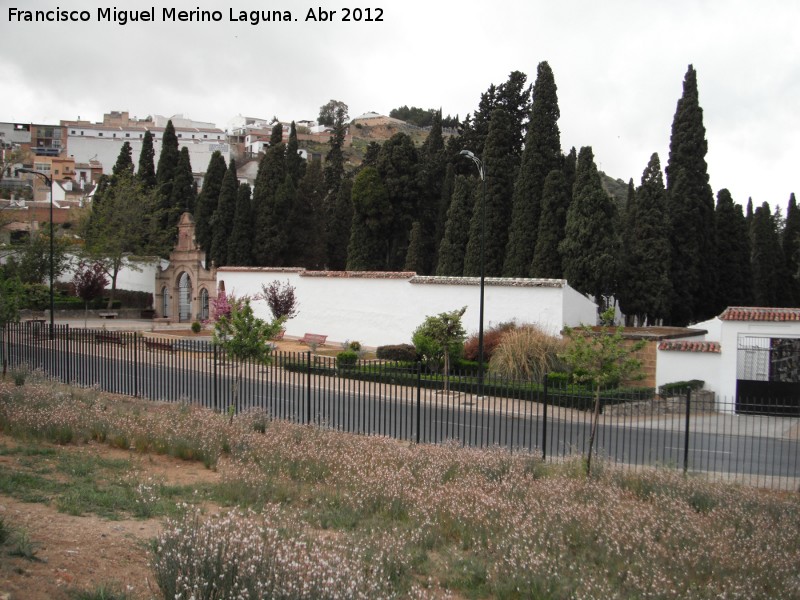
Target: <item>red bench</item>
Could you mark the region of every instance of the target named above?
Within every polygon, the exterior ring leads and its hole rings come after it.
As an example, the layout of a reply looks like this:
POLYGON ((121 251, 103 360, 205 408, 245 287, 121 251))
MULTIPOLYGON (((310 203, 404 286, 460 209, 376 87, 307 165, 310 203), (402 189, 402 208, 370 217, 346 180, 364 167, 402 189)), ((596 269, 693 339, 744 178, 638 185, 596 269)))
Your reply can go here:
POLYGON ((315 334, 309 333, 305 333, 303 337, 298 340, 301 343, 309 345, 324 346, 327 339, 327 335, 315 334))

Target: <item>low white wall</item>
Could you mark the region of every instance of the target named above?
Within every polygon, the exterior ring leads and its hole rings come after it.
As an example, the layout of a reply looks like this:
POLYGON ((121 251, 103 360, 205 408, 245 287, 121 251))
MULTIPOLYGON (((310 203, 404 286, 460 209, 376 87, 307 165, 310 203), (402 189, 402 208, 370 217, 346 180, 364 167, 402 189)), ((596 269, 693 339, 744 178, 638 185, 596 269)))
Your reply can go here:
MULTIPOLYGON (((453 278, 419 277, 406 273, 370 273, 306 272, 295 270, 223 268, 217 272, 218 283, 224 281, 226 291, 236 296, 255 295, 261 292, 261 285, 276 280, 294 285, 299 305, 299 315, 287 323, 287 335, 300 337, 306 332, 325 334, 332 343, 355 339, 368 346, 410 343, 413 332, 427 316, 468 306, 462 322, 469 333, 478 331, 479 315, 479 280, 475 278, 453 278)), ((594 303, 568 287, 563 280, 508 280, 488 278, 485 287, 484 310, 484 328, 506 321, 536 323, 551 333, 558 334, 564 324, 577 325, 583 322, 595 323, 596 308, 594 303)), ((258 301, 253 304, 256 315, 265 319, 272 318, 265 301, 258 301)))
POLYGON ((729 403, 733 400, 726 392, 721 371, 723 364, 722 353, 700 352, 666 351, 658 350, 656 366, 656 386, 682 381, 697 379, 705 382, 704 389, 714 391, 716 395, 729 403))

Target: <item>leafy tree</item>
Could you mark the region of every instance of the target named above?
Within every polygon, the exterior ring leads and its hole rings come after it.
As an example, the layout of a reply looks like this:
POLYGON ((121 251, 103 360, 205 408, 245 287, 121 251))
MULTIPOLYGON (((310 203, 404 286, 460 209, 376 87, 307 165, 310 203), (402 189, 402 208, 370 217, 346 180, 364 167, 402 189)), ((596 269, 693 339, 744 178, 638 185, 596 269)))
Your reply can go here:
POLYGON ((296 295, 296 288, 289 283, 288 279, 285 285, 278 280, 274 280, 268 284, 261 284, 262 293, 261 295, 267 303, 275 320, 282 319, 284 322, 295 317, 299 314, 299 304, 296 295))
POLYGON ((361 170, 355 178, 352 187, 353 216, 346 268, 350 270, 380 270, 386 266, 388 250, 388 230, 391 225, 391 213, 388 193, 377 170, 371 166, 361 170))
POLYGON ((447 222, 443 239, 439 249, 439 259, 436 274, 442 276, 462 276, 464 269, 464 257, 469 237, 469 226, 472 216, 473 207, 475 203, 473 193, 473 186, 466 177, 460 175, 455 178, 452 200, 448 211, 447 222))
POLYGON ((536 278, 563 278, 563 262, 559 247, 565 236, 566 219, 571 197, 563 171, 559 170, 553 170, 548 175, 543 186, 541 212, 536 239, 536 243, 530 268, 530 276, 536 278))
POLYGON ((642 176, 641 185, 630 197, 626 211, 626 222, 623 232, 624 255, 621 266, 622 273, 619 294, 620 307, 626 314, 635 316, 639 323, 654 324, 667 318, 671 293, 670 268, 670 245, 666 194, 658 154, 653 153, 642 176))
POLYGON ((461 319, 467 307, 465 306, 460 309, 426 317, 425 321, 413 332, 412 341, 417 351, 432 369, 437 370, 441 369, 443 376, 443 388, 445 392, 449 392, 449 377, 451 358, 458 358, 463 352, 463 348, 466 337, 466 331, 462 324, 461 319))
MULTIPOLYGON (((49 280, 50 270, 50 242, 49 227, 43 227, 30 237, 29 241, 12 256, 7 259, 6 271, 10 276, 19 278, 22 283, 29 284, 39 284, 49 280)), ((69 265, 69 258, 67 253, 71 245, 69 241, 56 234, 53 243, 53 270, 54 278, 58 279, 65 271, 69 265)))
POLYGON ((486 276, 501 276, 503 267, 505 250, 508 238, 508 225, 511 214, 511 200, 516 167, 516 162, 512 152, 515 138, 511 118, 505 109, 499 108, 493 112, 483 158, 485 178, 485 196, 481 193, 477 195, 470 225, 470 230, 464 263, 464 275, 473 276, 479 275, 481 261, 484 260, 486 276), (481 238, 483 238, 483 257, 481 253, 481 238))
POLYGON ((75 289, 76 295, 84 301, 85 305, 85 328, 88 316, 88 306, 90 302, 101 295, 108 283, 103 264, 99 262, 95 262, 91 266, 82 260, 78 265, 72 280, 75 289))
POLYGON ((342 180, 337 194, 332 197, 328 195, 323 200, 324 211, 327 216, 325 224, 326 225, 325 236, 327 251, 327 268, 334 270, 342 270, 346 268, 348 257, 348 247, 351 236, 351 229, 353 221, 353 210, 352 197, 353 178, 347 177, 342 180))
POLYGON ((253 262, 252 251, 253 227, 253 219, 251 201, 251 190, 248 183, 240 183, 238 188, 235 213, 232 225, 232 229, 228 245, 227 260, 229 265, 244 266, 251 266, 253 262))
POLYGON ((342 101, 331 99, 327 103, 320 107, 318 122, 321 125, 333 127, 340 121, 345 123, 349 117, 348 111, 349 111, 348 105, 342 101))
POLYGON ((228 247, 233 229, 237 206, 238 186, 236 171, 235 160, 231 160, 227 171, 223 179, 216 211, 213 220, 213 235, 210 255, 213 262, 217 267, 228 265, 228 247))
POLYGON ((533 92, 533 100, 519 174, 514 185, 513 206, 503 273, 507 277, 526 277, 529 273, 535 250, 545 181, 550 172, 560 168, 562 160, 559 129, 557 124, 560 114, 553 74, 547 62, 541 62, 538 67, 538 73, 533 92))
POLYGON ((232 420, 235 411, 239 411, 239 390, 242 378, 243 364, 248 362, 265 365, 270 363, 272 346, 268 342, 275 337, 281 329, 283 321, 279 319, 273 320, 270 324, 254 316, 249 298, 236 299, 230 298, 230 314, 220 316, 214 326, 213 343, 221 347, 227 356, 235 361, 236 369, 232 385, 232 404, 229 408, 232 420))
POLYGON ((794 193, 791 193, 789 201, 786 216, 785 226, 783 231, 782 242, 782 246, 786 262, 786 271, 788 279, 785 284, 789 287, 794 301, 793 306, 800 306, 800 214, 794 193))
POLYGON ((153 143, 153 137, 150 131, 146 129, 142 141, 142 147, 140 152, 137 172, 137 176, 144 186, 146 190, 152 189, 157 183, 156 173, 154 160, 155 154, 153 143))
POLYGON ((109 309, 113 304, 118 273, 127 260, 129 268, 136 269, 136 258, 155 252, 165 253, 166 239, 170 232, 161 231, 158 204, 160 197, 157 190, 147 191, 140 179, 129 176, 121 176, 106 192, 101 203, 94 206, 88 218, 82 223, 81 230, 84 241, 84 250, 88 257, 102 265, 111 282, 111 290, 109 296, 109 309))
POLYGON ((118 176, 122 174, 132 175, 134 171, 134 167, 132 159, 132 150, 129 142, 125 141, 121 148, 116 162, 112 170, 112 176, 118 176))
POLYGON ((670 319, 674 325, 683 325, 712 317, 716 308, 714 260, 714 200, 708 177, 706 159, 707 147, 702 109, 699 104, 696 72, 690 64, 683 83, 683 94, 678 103, 672 126, 669 159, 666 169, 669 210, 672 225, 670 237, 672 243, 671 274, 673 297, 670 319))
POLYGON ((20 314, 24 292, 21 282, 18 277, 8 277, 0 270, 0 353, 2 356, 2 374, 4 378, 7 371, 6 345, 1 342, 5 340, 5 331, 9 323, 19 322, 20 314))
POLYGON ((613 293, 616 276, 618 249, 615 227, 617 218, 615 206, 602 187, 591 147, 582 147, 579 153, 573 199, 567 214, 565 237, 559 247, 563 258, 564 274, 570 285, 576 290, 593 296, 598 304, 602 304, 602 298, 613 293))
POLYGON ((219 151, 215 151, 210 159, 200 192, 197 198, 194 214, 195 224, 195 235, 197 243, 206 252, 208 263, 213 237, 212 219, 217 208, 221 186, 227 170, 225 159, 219 151))
MULTIPOLYGON (((591 383, 594 394, 594 410, 588 447, 587 466, 587 475, 591 474, 592 453, 600 411, 600 396, 603 389, 617 384, 621 381, 638 378, 641 374, 641 362, 633 355, 644 346, 644 341, 627 345, 623 339, 621 327, 613 329, 607 325, 596 330, 588 326, 583 326, 578 328, 565 327, 564 334, 568 341, 566 349, 560 357, 570 368, 575 382, 591 383)), ((614 307, 605 310, 601 318, 604 322, 613 323, 614 315, 614 307)))
POLYGON ((752 269, 750 260, 751 246, 749 231, 741 205, 735 204, 730 193, 726 188, 718 192, 715 212, 718 260, 716 268, 719 276, 717 312, 721 312, 728 306, 750 306, 753 302, 753 288, 752 269))
POLYGON ((388 221, 389 225, 385 233, 388 238, 388 246, 385 263, 382 270, 400 270, 404 265, 412 223, 419 210, 420 195, 419 182, 419 156, 412 139, 403 132, 395 134, 383 144, 377 160, 376 167, 387 193, 388 199, 387 213, 380 219, 388 221))
POLYGON ((174 209, 180 213, 187 211, 191 213, 195 213, 195 206, 197 194, 196 185, 193 175, 188 148, 184 146, 180 152, 172 188, 172 196, 170 204, 174 209))

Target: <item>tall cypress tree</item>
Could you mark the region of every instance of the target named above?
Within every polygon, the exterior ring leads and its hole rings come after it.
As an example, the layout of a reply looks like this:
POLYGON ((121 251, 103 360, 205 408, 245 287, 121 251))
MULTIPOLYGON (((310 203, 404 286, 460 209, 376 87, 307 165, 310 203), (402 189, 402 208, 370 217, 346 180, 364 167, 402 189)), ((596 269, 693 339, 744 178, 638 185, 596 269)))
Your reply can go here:
POLYGON ((390 246, 388 231, 392 225, 389 194, 377 170, 372 167, 366 167, 360 171, 353 181, 352 190, 353 217, 350 241, 348 248, 347 269, 359 271, 368 270, 385 270, 390 246))
POLYGON ((715 289, 717 278, 714 269, 714 202, 705 159, 707 148, 702 109, 699 104, 696 72, 690 64, 683 83, 683 94, 678 103, 673 121, 668 165, 666 169, 669 210, 672 220, 672 274, 673 300, 670 312, 670 321, 676 325, 685 325, 714 316, 716 305, 715 289))
POLYGON ((195 234, 196 240, 201 249, 205 251, 208 259, 213 237, 212 219, 217 208, 219 196, 223 179, 227 170, 225 159, 219 151, 215 151, 211 156, 195 206, 194 216, 196 225, 195 234))
POLYGON ((520 71, 512 71, 506 82, 498 86, 496 97, 496 106, 505 109, 511 120, 511 125, 513 141, 511 147, 511 151, 518 160, 522 153, 523 143, 528 119, 531 112, 531 85, 526 85, 527 75, 520 71))
POLYGON ((159 222, 162 231, 173 230, 181 213, 181 207, 173 205, 173 185, 180 158, 178 140, 171 119, 165 128, 162 139, 162 146, 159 158, 156 176, 159 199, 160 217, 159 222))
POLYGON ((794 193, 791 193, 787 209, 782 241, 783 252, 786 260, 786 284, 790 289, 793 300, 792 306, 800 306, 800 214, 794 193))
POLYGON ((755 210, 752 223, 752 262, 754 290, 754 299, 757 306, 768 307, 780 306, 781 293, 780 288, 783 283, 781 279, 781 272, 785 263, 774 221, 768 203, 765 202, 755 210))
POLYGON ((329 142, 330 148, 325 158, 324 173, 327 193, 332 198, 336 196, 342 179, 344 175, 344 159, 343 148, 347 130, 347 107, 346 106, 338 106, 335 111, 333 129, 330 136, 329 142))
POLYGON ((302 267, 315 270, 324 268, 326 260, 325 219, 324 209, 325 183, 320 160, 314 160, 305 167, 305 174, 297 188, 294 202, 290 209, 287 222, 288 238, 287 262, 291 266, 302 267))
POLYGON ((194 212, 197 193, 190 160, 189 151, 187 147, 183 147, 180 151, 178 164, 175 173, 172 189, 172 197, 170 203, 177 210, 181 213, 185 211, 194 212))
POLYGON ((561 167, 562 157, 560 143, 560 132, 557 124, 560 114, 557 97, 557 89, 552 71, 547 62, 541 62, 538 66, 537 78, 533 90, 533 100, 521 162, 520 171, 514 186, 513 207, 503 273, 507 277, 525 277, 529 273, 535 249, 545 180, 550 172, 561 167))
POLYGON ((583 293, 592 295, 602 308, 604 296, 614 293, 619 245, 616 236, 615 227, 617 220, 615 205, 603 189, 593 156, 591 147, 582 147, 578 156, 576 179, 572 201, 567 216, 564 241, 559 245, 563 259, 564 275, 571 287, 583 293))
POLYGON ((747 223, 741 206, 735 204, 730 193, 726 188, 718 192, 715 213, 716 226, 717 268, 719 283, 717 290, 717 312, 721 313, 727 306, 750 306, 753 302, 753 286, 751 262, 751 246, 747 223))
POLYGON ((116 177, 122 175, 128 176, 133 174, 134 170, 134 167, 132 159, 132 150, 129 142, 125 141, 121 148, 116 162, 112 170, 112 175, 116 177))
POLYGON ((350 242, 353 219, 352 193, 353 179, 346 176, 341 182, 338 192, 334 197, 326 196, 324 202, 326 218, 325 237, 327 249, 327 267, 332 270, 343 270, 347 267, 348 247, 350 242))
POLYGON ((252 250, 253 222, 251 200, 251 189, 248 183, 241 183, 238 187, 235 212, 230 238, 228 243, 227 260, 228 264, 238 266, 251 266, 253 261, 252 250))
POLYGON ((292 178, 295 185, 299 185, 304 175, 306 166, 304 159, 299 155, 298 151, 299 147, 295 122, 291 121, 289 136, 287 145, 285 158, 286 162, 286 171, 292 178))
MULTIPOLYGON (((284 224, 279 220, 287 216, 276 208, 287 198, 282 198, 280 202, 276 201, 278 190, 285 182, 286 177, 285 162, 285 147, 282 143, 269 147, 260 161, 253 192, 253 209, 256 228, 254 233, 253 248, 255 264, 259 266, 280 266, 275 262, 278 258, 275 251, 277 247, 283 247, 283 243, 271 238, 274 232, 278 232, 282 236, 286 234, 284 224)), ((284 187, 284 196, 288 193, 284 187)))
POLYGON ((385 218, 391 223, 386 233, 389 245, 385 270, 400 270, 404 266, 412 223, 419 210, 420 195, 419 182, 419 156, 412 139, 406 133, 396 133, 383 144, 377 160, 376 167, 388 195, 389 204, 385 218))
POLYGON ((147 190, 152 189, 157 184, 155 165, 154 161, 155 157, 155 153, 153 145, 153 137, 150 131, 146 130, 143 137, 141 150, 138 163, 137 176, 147 190))
POLYGON ((562 170, 557 169, 550 172, 545 180, 542 196, 542 207, 534 254, 530 268, 530 276, 536 278, 563 278, 563 262, 559 247, 564 238, 566 223, 566 216, 570 205, 571 193, 568 188, 566 178, 562 170))
POLYGON ((477 276, 480 272, 480 264, 483 259, 487 276, 500 276, 502 272, 506 245, 508 238, 508 225, 511 213, 511 199, 517 164, 514 156, 511 151, 515 138, 511 119, 506 110, 499 107, 493 112, 483 158, 485 173, 486 198, 482 193, 478 194, 470 225, 470 230, 464 265, 464 275, 477 276), (482 235, 484 251, 481 257, 481 239, 482 235))
POLYGON ((218 267, 230 264, 228 258, 228 246, 232 231, 237 205, 238 182, 236 172, 235 160, 232 159, 227 170, 222 182, 217 208, 213 220, 213 233, 211 249, 211 257, 214 264, 218 267))
POLYGON ((469 227, 475 202, 473 192, 474 187, 466 177, 460 175, 455 178, 452 198, 448 212, 444 236, 439 249, 439 257, 436 274, 440 276, 462 276, 464 269, 464 258, 469 236, 469 227))
POLYGON ((653 153, 643 173, 640 187, 630 196, 626 210, 623 243, 625 250, 622 258, 619 297, 620 308, 626 314, 637 318, 638 324, 648 323, 652 325, 667 318, 671 296, 670 267, 670 248, 666 193, 658 154, 653 153))

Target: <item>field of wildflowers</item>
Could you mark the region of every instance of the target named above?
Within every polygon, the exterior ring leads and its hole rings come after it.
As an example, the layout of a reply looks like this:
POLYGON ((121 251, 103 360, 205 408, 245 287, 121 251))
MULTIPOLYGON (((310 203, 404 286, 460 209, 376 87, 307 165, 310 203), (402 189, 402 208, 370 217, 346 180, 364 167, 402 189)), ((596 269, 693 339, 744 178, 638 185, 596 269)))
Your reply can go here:
MULTIPOLYGON (((580 460, 546 465, 537 456, 456 446, 417 446, 382 438, 356 436, 270 420, 261 414, 221 415, 185 405, 166 405, 119 399, 96 391, 31 381, 21 385, 0 381, 0 431, 21 438, 69 445, 95 440, 145 453, 162 453, 199 461, 220 472, 224 481, 212 493, 187 495, 151 547, 151 566, 163 599, 228 598, 800 598, 800 495, 698 481, 671 470, 629 473, 601 463, 589 479, 580 460)), ((155 506, 162 486, 146 479, 135 486, 142 503, 155 506)))

